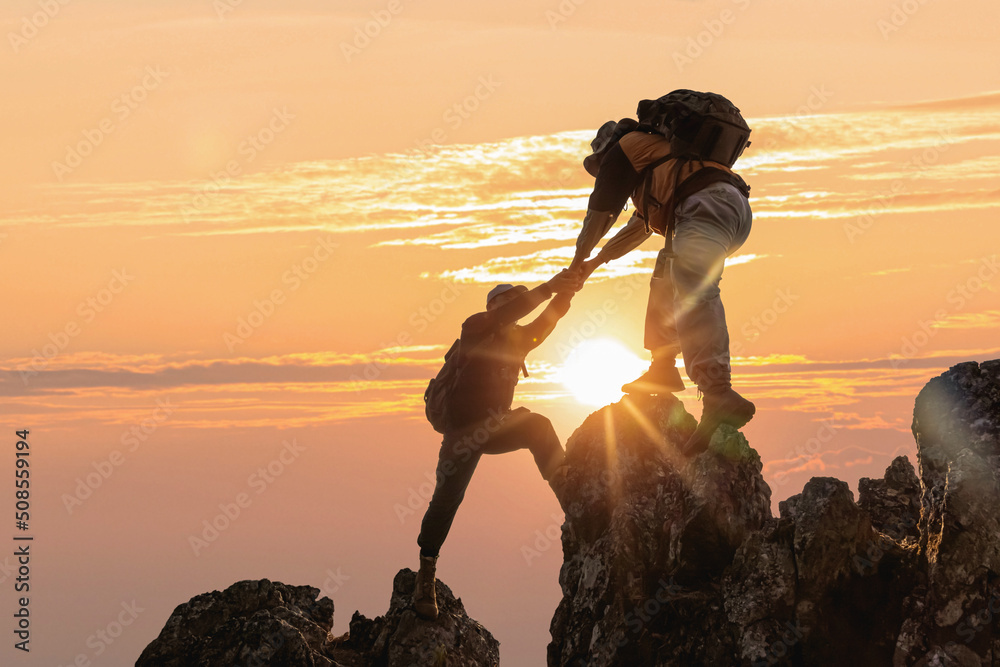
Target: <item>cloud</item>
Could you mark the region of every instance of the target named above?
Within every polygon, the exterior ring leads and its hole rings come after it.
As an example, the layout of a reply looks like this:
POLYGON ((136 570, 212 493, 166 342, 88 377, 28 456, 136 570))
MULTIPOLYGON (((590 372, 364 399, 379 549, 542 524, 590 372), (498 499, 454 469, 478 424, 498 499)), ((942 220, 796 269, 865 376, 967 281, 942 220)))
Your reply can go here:
MULTIPOLYGON (((426 272, 420 277, 447 280, 459 283, 479 283, 483 284, 510 283, 528 283, 545 281, 569 265, 575 253, 575 245, 538 251, 527 255, 494 258, 473 267, 448 270, 438 273, 426 272)), ((635 250, 625 256, 602 266, 594 272, 589 281, 599 282, 636 275, 648 276, 652 270, 658 251, 635 250)), ((736 266, 767 257, 767 255, 746 254, 726 258, 726 267, 736 266)))
POLYGON ((24 358, 10 359, 8 368, 0 370, 0 395, 11 396, 53 392, 60 389, 106 387, 158 390, 171 387, 246 384, 256 385, 281 384, 345 383, 358 389, 368 382, 378 381, 430 379, 440 364, 442 346, 392 347, 365 354, 308 353, 259 358, 171 361, 150 355, 135 357, 104 354, 52 359, 45 362, 24 358))
MULTIPOLYGON (((594 180, 581 168, 592 130, 513 138, 476 145, 433 146, 420 150, 324 161, 303 162, 232 178, 220 184, 211 180, 147 182, 119 184, 71 183, 41 187, 48 210, 15 207, 0 218, 0 226, 28 224, 61 227, 142 227, 153 237, 266 234, 313 231, 362 236, 373 247, 420 244, 456 251, 531 243, 563 244, 576 236, 594 180)), ((873 111, 753 118, 754 144, 736 166, 754 187, 751 199, 757 220, 817 220, 855 217, 872 212, 924 212, 987 209, 1000 207, 1000 192, 987 186, 1000 165, 1000 104, 996 92, 977 97, 873 111), (906 189, 886 195, 890 183, 902 182, 906 189)))
POLYGON ((843 448, 835 450, 824 450, 811 455, 804 454, 783 459, 768 459, 763 466, 762 473, 773 480, 773 484, 782 485, 790 476, 808 473, 817 473, 830 474, 835 470, 869 464, 876 460, 891 460, 895 452, 887 457, 886 452, 873 450, 855 445, 849 445, 843 448))
POLYGON ((931 323, 931 327, 935 329, 1000 329, 1000 310, 990 310, 977 313, 968 313, 950 314, 931 323))

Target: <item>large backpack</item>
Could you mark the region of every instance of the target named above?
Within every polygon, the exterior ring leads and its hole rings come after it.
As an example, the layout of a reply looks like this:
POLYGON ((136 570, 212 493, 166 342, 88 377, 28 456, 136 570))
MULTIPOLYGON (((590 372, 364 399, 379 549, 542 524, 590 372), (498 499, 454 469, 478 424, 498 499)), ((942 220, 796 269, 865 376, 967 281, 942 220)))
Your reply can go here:
POLYGON ((425 412, 427 419, 436 431, 443 434, 451 427, 450 400, 453 390, 457 383, 460 371, 460 339, 456 339, 452 346, 445 355, 443 365, 435 378, 431 379, 424 394, 425 412))
POLYGON ((639 123, 671 139, 671 152, 680 156, 720 163, 731 168, 749 144, 751 130, 741 115, 739 109, 720 94, 680 89, 655 100, 643 100, 639 102, 637 112, 639 123))

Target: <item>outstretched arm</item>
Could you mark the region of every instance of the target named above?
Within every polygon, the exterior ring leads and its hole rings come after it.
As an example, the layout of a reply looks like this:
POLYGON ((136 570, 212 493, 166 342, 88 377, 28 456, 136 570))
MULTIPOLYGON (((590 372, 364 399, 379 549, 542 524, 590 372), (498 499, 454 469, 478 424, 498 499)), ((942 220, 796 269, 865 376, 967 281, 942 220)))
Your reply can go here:
POLYGON ((573 293, 564 292, 556 294, 550 303, 536 319, 519 330, 521 348, 526 352, 535 349, 551 334, 559 320, 568 313, 573 293))
POLYGON ((608 241, 595 257, 585 262, 581 265, 583 277, 586 278, 601 265, 621 257, 635 249, 651 236, 652 232, 647 230, 645 222, 637 214, 633 214, 626 224, 612 239, 608 241))
POLYGON ((493 310, 480 313, 469 318, 463 326, 463 335, 474 337, 484 336, 514 322, 530 313, 556 292, 576 292, 582 285, 581 277, 564 269, 553 278, 533 289, 523 293, 509 302, 493 310))
POLYGON ((588 209, 581 232, 577 239, 575 256, 569 268, 576 269, 588 258, 596 245, 612 226, 628 199, 639 183, 640 177, 620 145, 614 145, 601 162, 601 167, 588 203, 588 209))

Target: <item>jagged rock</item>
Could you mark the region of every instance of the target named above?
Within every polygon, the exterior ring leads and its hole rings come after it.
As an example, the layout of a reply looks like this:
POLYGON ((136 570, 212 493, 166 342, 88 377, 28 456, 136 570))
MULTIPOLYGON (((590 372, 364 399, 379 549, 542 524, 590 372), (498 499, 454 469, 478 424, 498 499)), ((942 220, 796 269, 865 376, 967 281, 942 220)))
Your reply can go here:
POLYGON ((440 616, 433 622, 420 619, 412 608, 411 598, 417 574, 408 568, 399 572, 394 579, 389 611, 383 616, 370 620, 356 612, 352 618, 349 635, 331 641, 330 648, 331 654, 346 665, 381 667, 496 667, 499 663, 499 644, 485 628, 468 616, 462 603, 442 581, 437 581, 436 590, 440 616))
POLYGON ((136 663, 136 667, 188 667, 194 665, 269 665, 275 667, 331 667, 336 664, 322 653, 322 647, 333 622, 334 604, 329 598, 316 599, 320 589, 307 586, 290 586, 264 579, 257 581, 245 580, 234 584, 225 590, 198 595, 175 609, 158 637, 145 648, 136 663))
POLYGON ((677 453, 677 443, 683 443, 697 424, 675 397, 668 397, 628 397, 591 415, 567 442, 567 460, 569 464, 567 517, 563 530, 564 563, 559 576, 564 595, 552 621, 548 663, 554 665, 634 665, 685 664, 731 664, 734 641, 722 638, 731 634, 717 580, 741 544, 770 518, 770 490, 761 478, 761 461, 740 433, 725 426, 717 432, 708 451, 689 461, 677 453))
POLYGON ((904 598, 914 585, 916 548, 908 548, 873 530, 870 516, 855 503, 848 485, 838 479, 815 477, 808 482, 801 493, 779 504, 781 516, 794 522, 792 543, 796 568, 796 616, 794 623, 800 630, 794 653, 809 665, 886 665, 890 662, 902 619, 901 610, 904 598))
POLYGON ((917 397, 912 428, 917 443, 920 475, 923 488, 919 543, 926 570, 926 586, 911 595, 894 665, 931 664, 1000 665, 1000 654, 996 650, 1000 632, 997 618, 1000 607, 1000 511, 1000 359, 980 364, 973 362, 959 364, 927 384, 917 397))
MULTIPOLYGON (((589 416, 566 445, 569 466, 560 581, 563 597, 552 619, 548 663, 554 667, 654 667, 670 665, 922 666, 1000 666, 1000 380, 1000 362, 961 364, 929 382, 917 398, 912 426, 918 449, 919 479, 905 456, 891 462, 883 479, 862 479, 857 503, 845 482, 825 477, 812 478, 800 493, 780 503, 780 517, 771 517, 770 490, 761 478, 761 460, 741 434, 725 426, 717 431, 707 451, 689 460, 676 452, 696 423, 674 396, 626 398, 589 416)), ((334 605, 314 588, 288 586, 267 580, 238 582, 225 591, 198 596, 176 609, 159 636, 140 656, 137 667, 223 664, 328 667, 498 666, 498 642, 468 615, 448 587, 438 581, 439 619, 430 623, 417 618, 409 602, 416 574, 404 569, 395 577, 388 613, 372 620, 355 613, 347 636, 330 639, 334 605)))
POLYGON ((780 517, 770 517, 770 491, 760 477, 760 460, 741 435, 724 427, 717 432, 708 451, 689 462, 675 453, 695 424, 674 397, 623 400, 590 416, 568 442, 571 490, 563 532, 564 563, 559 577, 564 594, 552 620, 549 666, 774 665, 842 666, 1000 665, 1000 427, 1000 361, 958 365, 929 383, 917 398, 913 429, 918 445, 919 479, 905 456, 891 462, 883 479, 862 479, 857 504, 847 484, 832 478, 812 478, 802 492, 780 503, 780 517))
POLYGON ((919 526, 922 490, 920 481, 907 457, 899 455, 887 468, 883 479, 862 478, 859 482, 859 505, 870 515, 874 528, 900 542, 917 542, 920 535, 919 526))
POLYGON ((796 561, 793 546, 795 525, 791 519, 770 520, 762 530, 751 535, 737 552, 724 577, 722 594, 728 621, 735 625, 735 654, 733 664, 767 664, 768 660, 780 662, 797 651, 803 632, 796 616, 796 590, 797 580, 796 561))
POLYGON ((136 667, 190 667, 196 665, 238 667, 475 667, 499 665, 499 644, 486 629, 467 615, 463 605, 441 581, 436 584, 441 616, 434 622, 419 620, 409 604, 416 574, 406 568, 396 575, 388 614, 370 620, 356 612, 350 624, 350 634, 337 638, 328 637, 333 624, 334 603, 326 597, 316 599, 320 589, 307 586, 291 586, 266 580, 237 582, 225 590, 199 595, 176 608, 158 637, 147 646, 136 663, 136 667))

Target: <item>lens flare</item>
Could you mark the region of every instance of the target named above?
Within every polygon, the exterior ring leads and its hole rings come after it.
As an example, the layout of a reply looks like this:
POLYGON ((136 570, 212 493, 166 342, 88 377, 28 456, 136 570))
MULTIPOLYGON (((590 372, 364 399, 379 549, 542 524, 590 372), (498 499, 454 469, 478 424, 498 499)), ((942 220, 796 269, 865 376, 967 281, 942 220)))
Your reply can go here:
POLYGON ((605 338, 585 341, 572 350, 566 359, 560 373, 560 380, 580 403, 599 407, 615 402, 623 395, 620 389, 622 385, 639 377, 648 367, 648 362, 641 359, 616 340, 605 338))

